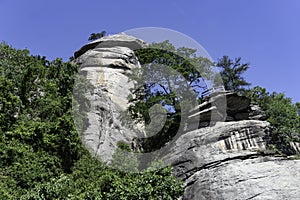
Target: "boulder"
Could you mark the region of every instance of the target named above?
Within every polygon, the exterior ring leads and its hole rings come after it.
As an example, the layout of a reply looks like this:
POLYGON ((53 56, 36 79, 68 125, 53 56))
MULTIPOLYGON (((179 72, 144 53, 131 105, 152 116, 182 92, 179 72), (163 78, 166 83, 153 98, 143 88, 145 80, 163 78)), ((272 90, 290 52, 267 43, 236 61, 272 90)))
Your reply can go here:
POLYGON ((93 155, 99 158, 105 162, 110 163, 113 154, 116 148, 119 141, 124 142, 130 145, 133 141, 136 136, 136 132, 122 124, 122 120, 120 118, 120 109, 111 99, 100 87, 96 87, 91 94, 87 94, 86 96, 89 101, 91 105, 86 117, 85 122, 85 128, 81 136, 82 141, 85 146, 90 152, 93 155))
POLYGON ((230 93, 226 95, 227 110, 226 108, 226 110, 228 115, 233 115, 239 113, 244 113, 245 111, 249 112, 250 106, 250 99, 245 96, 241 96, 237 94, 233 93, 230 93))

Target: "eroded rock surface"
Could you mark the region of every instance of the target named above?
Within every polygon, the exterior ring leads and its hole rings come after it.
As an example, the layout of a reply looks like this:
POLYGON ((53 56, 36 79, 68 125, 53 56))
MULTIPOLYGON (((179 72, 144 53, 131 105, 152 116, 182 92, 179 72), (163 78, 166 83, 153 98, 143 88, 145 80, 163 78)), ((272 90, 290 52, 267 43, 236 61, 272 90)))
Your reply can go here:
POLYGON ((138 131, 130 129, 123 125, 120 118, 120 114, 127 108, 128 104, 127 98, 130 93, 130 89, 133 88, 133 84, 128 77, 132 69, 140 67, 139 63, 136 58, 133 50, 143 48, 146 44, 142 41, 134 37, 123 34, 120 34, 101 38, 84 46, 80 50, 75 53, 75 62, 80 65, 80 74, 85 76, 95 88, 93 92, 87 96, 91 106, 90 110, 87 114, 87 118, 85 124, 85 129, 82 134, 82 141, 91 153, 99 157, 105 162, 109 162, 119 141, 131 144, 138 131))
POLYGON ((165 159, 174 166, 175 175, 184 181, 185 185, 185 193, 182 199, 191 200, 214 199, 294 199, 300 198, 300 161, 288 160, 282 157, 275 157, 266 148, 266 143, 269 130, 269 126, 268 122, 253 120, 246 120, 237 122, 218 122, 215 126, 203 128, 189 132, 181 136, 172 145, 165 159))
POLYGON ((77 51, 74 54, 75 58, 77 58, 82 55, 87 51, 91 49, 100 48, 110 48, 118 46, 119 47, 127 47, 132 50, 134 50, 146 47, 147 45, 145 42, 139 39, 129 35, 123 34, 117 34, 115 35, 107 36, 93 41, 87 44, 82 47, 77 51))
MULTIPOLYGON (((175 175, 184 181, 185 192, 182 198, 187 200, 218 199, 300 199, 300 160, 291 160, 281 157, 277 157, 271 152, 266 149, 269 131, 269 123, 261 120, 266 119, 266 115, 259 107, 251 106, 249 99, 231 93, 216 95, 191 111, 190 120, 191 125, 183 135, 176 137, 176 141, 171 141, 163 156, 166 162, 173 165, 175 175), (209 126, 211 121, 215 122, 215 126, 209 126)), ((127 78, 131 70, 140 66, 134 54, 133 50, 145 47, 145 42, 131 36, 121 34, 113 36, 105 37, 83 46, 80 50, 75 53, 76 63, 80 64, 80 73, 87 77, 95 87, 94 91, 87 96, 91 104, 91 109, 87 114, 86 126, 81 139, 91 153, 100 157, 105 161, 109 161, 113 154, 118 141, 122 141, 131 144, 139 131, 130 129, 122 124, 120 118, 120 113, 126 109, 128 105, 127 97, 133 85, 127 78)), ((295 150, 300 151, 299 143, 293 143, 295 150)))
MULTIPOLYGON (((201 127, 206 127, 214 124, 221 121, 235 121, 246 120, 250 119, 250 115, 251 111, 250 106, 250 99, 244 96, 241 96, 231 92, 224 91, 220 93, 214 94, 205 101, 190 111, 188 119, 188 123, 187 130, 192 130, 197 129, 201 127)), ((252 112, 253 119, 259 119, 254 117, 262 113, 258 113, 256 112, 252 112)))

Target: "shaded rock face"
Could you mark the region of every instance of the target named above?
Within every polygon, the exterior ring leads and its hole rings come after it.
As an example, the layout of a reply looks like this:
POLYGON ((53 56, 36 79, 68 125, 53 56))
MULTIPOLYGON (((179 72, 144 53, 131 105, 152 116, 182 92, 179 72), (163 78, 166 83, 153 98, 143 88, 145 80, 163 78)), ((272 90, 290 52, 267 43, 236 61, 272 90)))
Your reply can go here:
POLYGON ((181 136, 172 145, 166 157, 167 162, 173 164, 175 175, 184 181, 185 189, 185 193, 182 199, 190 200, 211 199, 297 199, 300 195, 300 161, 287 160, 284 158, 274 157, 269 153, 261 153, 266 151, 267 136, 269 131, 268 122, 253 120, 246 120, 237 122, 218 122, 215 126, 203 128, 189 132, 181 136))
POLYGON ((126 142, 127 144, 131 144, 132 140, 136 136, 135 132, 128 128, 122 125, 120 118, 120 110, 107 94, 100 88, 96 88, 92 94, 86 97, 90 100, 91 106, 89 111, 87 114, 86 122, 86 126, 84 131, 81 136, 83 143, 90 152, 95 156, 100 157, 102 161, 109 163, 116 148, 119 141, 126 142))
POLYGON ((186 195, 182 198, 190 200, 193 199, 197 200, 206 199, 234 199, 238 200, 243 199, 259 199, 263 200, 267 199, 272 200, 291 199, 298 200, 300 194, 299 189, 300 161, 284 160, 272 157, 258 157, 254 156, 247 158, 243 157, 231 160, 225 161, 216 166, 201 170, 194 178, 190 180, 193 186, 186 189, 186 195))
MULTIPOLYGON (((218 93, 213 95, 208 98, 201 104, 195 108, 191 110, 188 119, 188 123, 187 130, 192 130, 197 129, 201 127, 206 127, 210 125, 213 125, 217 122, 224 121, 235 121, 246 120, 250 119, 250 111, 251 113, 250 104, 250 99, 244 96, 240 96, 234 93, 230 92, 224 92, 218 93)), ((258 114, 253 112, 253 120, 258 114)))
POLYGON ((121 35, 108 36, 92 42, 84 46, 75 53, 75 63, 80 64, 80 74, 85 76, 96 89, 87 97, 91 105, 90 111, 87 114, 84 132, 82 134, 82 141, 92 154, 102 158, 103 161, 109 161, 111 158, 117 146, 117 142, 121 141, 126 143, 131 144, 134 137, 136 137, 136 132, 122 125, 120 118, 120 113, 126 109, 128 105, 127 97, 130 93, 130 89, 133 88, 133 84, 128 77, 132 69, 140 67, 139 63, 136 58, 133 51, 134 49, 143 48, 146 44, 142 41, 129 35, 119 34, 121 35))

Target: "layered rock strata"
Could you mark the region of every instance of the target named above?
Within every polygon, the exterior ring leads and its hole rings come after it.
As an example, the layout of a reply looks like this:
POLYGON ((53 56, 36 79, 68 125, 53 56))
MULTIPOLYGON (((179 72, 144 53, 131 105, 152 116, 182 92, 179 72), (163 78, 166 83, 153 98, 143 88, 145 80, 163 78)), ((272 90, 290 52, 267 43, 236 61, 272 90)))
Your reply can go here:
POLYGON ((86 77, 96 89, 90 94, 86 94, 91 106, 88 113, 85 124, 85 128, 82 134, 82 140, 86 147, 95 155, 99 157, 105 162, 110 160, 119 141, 131 144, 138 131, 134 131, 123 125, 119 115, 128 107, 128 102, 127 98, 130 93, 130 89, 133 88, 133 84, 128 77, 132 69, 141 67, 134 53, 135 49, 145 48, 146 43, 134 37, 123 34, 104 37, 85 45, 75 53, 75 63, 80 64, 80 74, 86 77))
POLYGON ((266 147, 269 131, 269 126, 268 122, 253 120, 245 120, 236 122, 218 122, 215 126, 203 128, 186 133, 173 142, 164 159, 174 167, 175 175, 184 181, 185 193, 181 199, 188 200, 225 199, 299 199, 300 195, 300 160, 289 160, 288 158, 275 156, 266 147))

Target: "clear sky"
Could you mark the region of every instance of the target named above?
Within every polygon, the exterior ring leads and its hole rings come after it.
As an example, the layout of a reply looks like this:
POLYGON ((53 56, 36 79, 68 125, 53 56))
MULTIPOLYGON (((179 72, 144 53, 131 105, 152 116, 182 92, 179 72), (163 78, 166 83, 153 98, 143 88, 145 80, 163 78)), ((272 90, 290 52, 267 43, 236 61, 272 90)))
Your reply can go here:
POLYGON ((300 66, 299 62, 300 54, 300 0, 294 0, 169 0, 153 0, 149 1, 143 0, 89 0, 85 1, 81 0, 0 0, 0 40, 4 41, 16 48, 28 48, 32 54, 44 55, 51 60, 61 56, 65 61, 78 49, 87 42, 90 33, 104 30, 112 34, 139 27, 161 27, 176 30, 189 36, 201 44, 215 61, 224 55, 232 57, 242 57, 242 61, 251 63, 250 68, 246 75, 246 79, 254 86, 259 85, 265 87, 270 91, 283 92, 295 101, 300 101, 299 87, 300 66))

